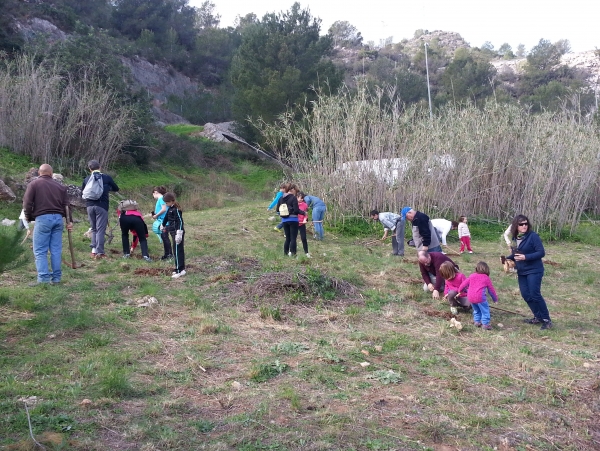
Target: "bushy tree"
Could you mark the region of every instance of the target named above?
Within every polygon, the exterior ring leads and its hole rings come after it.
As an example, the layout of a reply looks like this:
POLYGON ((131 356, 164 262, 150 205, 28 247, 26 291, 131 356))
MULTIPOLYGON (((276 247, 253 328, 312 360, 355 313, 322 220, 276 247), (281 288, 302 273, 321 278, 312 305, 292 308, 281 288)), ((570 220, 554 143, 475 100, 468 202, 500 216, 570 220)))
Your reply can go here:
POLYGON ((347 47, 360 47, 362 44, 363 38, 360 32, 355 27, 347 21, 335 21, 328 30, 333 40, 334 46, 347 47))
POLYGON ((198 29, 218 28, 220 22, 221 16, 215 12, 216 5, 209 0, 205 0, 202 4, 197 10, 196 15, 196 25, 198 29))
POLYGON ((188 5, 188 0, 115 0, 112 16, 113 26, 123 35, 134 40, 139 38, 143 30, 151 30, 154 34, 156 43, 160 44, 167 41, 167 32, 172 28, 176 31, 180 44, 189 50, 193 48, 196 34, 195 28, 196 18, 196 9, 188 5))
POLYGON ((494 76, 496 72, 494 68, 486 59, 478 58, 471 52, 467 49, 461 48, 456 51, 453 61, 446 67, 441 78, 442 88, 438 100, 446 100, 463 101, 469 99, 476 102, 488 96, 493 93, 494 76))
POLYGON ((553 44, 549 40, 541 39, 537 45, 533 47, 527 56, 527 62, 524 67, 524 73, 519 84, 519 96, 521 101, 531 105, 533 111, 540 111, 546 109, 555 111, 565 105, 565 97, 568 93, 573 92, 583 86, 583 82, 577 79, 575 70, 561 63, 561 57, 571 48, 568 40, 560 40, 553 44))
POLYGON ((225 80, 227 71, 228 71, 234 54, 240 44, 241 36, 237 30, 232 29, 210 28, 205 28, 199 34, 196 39, 195 50, 191 53, 189 65, 192 73, 206 86, 213 86, 222 84, 225 80))
POLYGON ((330 60, 323 59, 332 50, 332 40, 330 36, 320 36, 320 19, 313 18, 308 10, 302 10, 299 3, 295 3, 289 11, 277 14, 273 13, 266 14, 261 21, 248 24, 241 29, 241 44, 232 63, 231 80, 235 90, 233 105, 234 118, 245 127, 244 133, 248 139, 256 139, 257 135, 245 124, 248 117, 256 119, 260 117, 270 124, 289 106, 303 103, 314 98, 313 87, 325 87, 328 82, 330 90, 335 90, 341 81, 341 75, 330 60))
POLYGON ((497 53, 500 56, 504 59, 513 59, 515 58, 515 54, 513 53, 512 48, 508 43, 503 43, 499 48, 497 53))

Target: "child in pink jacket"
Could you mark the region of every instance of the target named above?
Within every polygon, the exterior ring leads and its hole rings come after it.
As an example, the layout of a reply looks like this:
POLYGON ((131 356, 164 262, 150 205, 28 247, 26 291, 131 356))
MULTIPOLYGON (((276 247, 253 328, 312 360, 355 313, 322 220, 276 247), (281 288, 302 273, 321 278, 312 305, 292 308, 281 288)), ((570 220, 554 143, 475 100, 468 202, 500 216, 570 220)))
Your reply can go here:
POLYGON ((473 312, 474 325, 487 330, 491 330, 490 319, 490 307, 488 303, 487 292, 491 296, 493 301, 497 302, 497 296, 489 275, 490 273, 489 266, 484 262, 479 262, 476 266, 475 273, 471 274, 459 287, 459 292, 468 287, 468 299, 472 306, 473 312))
POLYGON ((458 271, 456 266, 450 261, 446 261, 440 265, 439 272, 440 274, 445 280, 444 296, 448 301, 450 305, 451 313, 455 315, 459 313, 457 307, 461 306, 466 309, 470 308, 470 304, 467 297, 467 290, 460 291, 459 289, 462 283, 466 280, 466 276, 462 273, 458 271))
POLYGON ((307 214, 300 214, 298 216, 299 225, 298 229, 301 240, 303 247, 305 253, 307 258, 311 258, 308 248, 306 229, 307 219, 307 215, 308 206, 304 200, 305 194, 301 191, 297 193, 298 206, 300 210, 307 214))

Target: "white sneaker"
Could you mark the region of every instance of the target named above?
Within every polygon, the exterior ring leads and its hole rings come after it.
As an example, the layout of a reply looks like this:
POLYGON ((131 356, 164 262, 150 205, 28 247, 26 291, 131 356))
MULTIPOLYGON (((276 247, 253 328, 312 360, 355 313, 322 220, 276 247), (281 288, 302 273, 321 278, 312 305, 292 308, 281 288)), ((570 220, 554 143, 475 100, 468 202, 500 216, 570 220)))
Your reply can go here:
POLYGON ((458 313, 458 311, 456 307, 450 307, 450 308, 452 314, 457 315, 458 313))
POLYGON ((292 257, 290 256, 292 256, 292 252, 288 252, 288 256, 292 257))
POLYGON ((311 258, 311 257, 310 253, 306 253, 306 258, 311 258))
POLYGON ((185 270, 180 271, 182 272, 176 273, 178 272, 173 273, 172 278, 176 279, 181 277, 187 274, 185 270))
POLYGON ((469 251, 469 254, 473 254, 473 251, 469 251))

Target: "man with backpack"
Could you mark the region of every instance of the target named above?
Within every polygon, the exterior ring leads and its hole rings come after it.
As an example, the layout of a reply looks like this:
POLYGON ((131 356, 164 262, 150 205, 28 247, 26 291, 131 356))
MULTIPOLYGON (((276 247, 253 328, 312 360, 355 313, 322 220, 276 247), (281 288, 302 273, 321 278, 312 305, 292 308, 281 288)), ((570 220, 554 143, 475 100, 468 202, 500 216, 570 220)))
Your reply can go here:
POLYGON ((91 257, 95 259, 101 259, 106 257, 104 249, 105 237, 105 232, 108 224, 109 196, 109 191, 119 192, 119 188, 114 181, 109 175, 101 173, 100 163, 96 160, 89 160, 88 165, 91 174, 84 179, 82 186, 82 196, 86 201, 88 216, 90 222, 91 232, 91 257))

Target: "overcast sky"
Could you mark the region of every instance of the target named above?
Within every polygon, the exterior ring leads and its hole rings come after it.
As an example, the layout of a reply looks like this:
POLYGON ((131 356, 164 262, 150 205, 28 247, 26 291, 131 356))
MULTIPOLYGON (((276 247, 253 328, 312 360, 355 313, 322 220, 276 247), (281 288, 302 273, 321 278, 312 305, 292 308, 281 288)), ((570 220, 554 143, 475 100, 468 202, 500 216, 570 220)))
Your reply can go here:
MULTIPOLYGON (((566 1, 548 0, 503 0, 495 2, 478 0, 430 0, 426 1, 378 0, 300 0, 302 8, 309 8, 313 16, 321 19, 323 35, 336 20, 348 21, 361 32, 365 43, 372 40, 377 44, 383 39, 392 36, 395 43, 405 38, 412 38, 415 30, 419 29, 452 31, 460 34, 470 45, 479 47, 486 41, 490 41, 496 49, 506 42, 514 49, 522 42, 528 51, 543 38, 554 42, 560 39, 568 39, 574 52, 592 50, 600 46, 600 0, 570 0, 566 1)), ((221 15, 221 28, 233 25, 235 18, 253 12, 260 18, 266 13, 288 11, 294 0, 211 0, 216 6, 216 12, 221 15)), ((203 0, 188 0, 191 5, 200 6, 203 0)))

